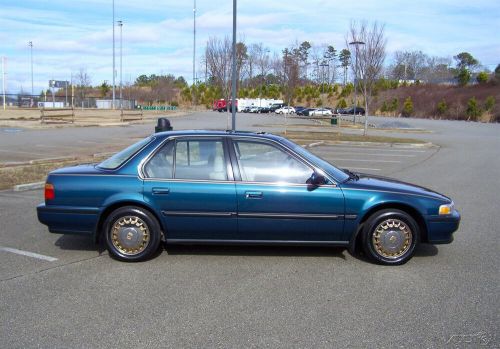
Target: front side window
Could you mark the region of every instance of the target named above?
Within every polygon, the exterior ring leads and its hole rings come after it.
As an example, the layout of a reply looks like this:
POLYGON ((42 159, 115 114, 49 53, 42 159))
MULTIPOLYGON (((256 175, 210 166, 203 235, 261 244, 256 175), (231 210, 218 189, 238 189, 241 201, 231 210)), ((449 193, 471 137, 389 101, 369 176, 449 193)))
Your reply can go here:
POLYGON ((175 143, 174 141, 170 141, 159 150, 148 162, 144 167, 144 172, 147 178, 152 178, 173 179, 173 153, 175 143))
POLYGON ((313 170, 297 159, 279 148, 267 143, 263 143, 250 141, 235 141, 234 144, 241 175, 243 181, 256 182, 281 182, 299 184, 305 184, 312 174, 313 170))

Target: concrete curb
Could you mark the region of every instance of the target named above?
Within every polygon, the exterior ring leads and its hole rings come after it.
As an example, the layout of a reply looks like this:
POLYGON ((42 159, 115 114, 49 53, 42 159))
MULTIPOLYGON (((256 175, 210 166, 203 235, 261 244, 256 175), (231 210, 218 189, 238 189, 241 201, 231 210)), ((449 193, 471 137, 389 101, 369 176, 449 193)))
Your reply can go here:
POLYGON ((398 143, 376 142, 366 142, 344 141, 324 141, 323 143, 327 145, 334 145, 338 144, 358 146, 370 146, 387 147, 410 148, 428 148, 437 146, 430 142, 424 143, 398 143))
POLYGON ((22 184, 13 186, 13 190, 18 192, 21 191, 26 191, 31 190, 40 189, 44 188, 45 182, 34 182, 32 183, 22 184))

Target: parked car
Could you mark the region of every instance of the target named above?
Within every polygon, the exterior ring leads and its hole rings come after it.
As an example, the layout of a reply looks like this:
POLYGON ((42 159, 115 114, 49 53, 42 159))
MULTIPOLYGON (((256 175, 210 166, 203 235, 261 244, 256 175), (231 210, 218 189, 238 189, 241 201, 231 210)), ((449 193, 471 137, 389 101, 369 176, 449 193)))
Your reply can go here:
POLYGON ((270 112, 270 108, 268 107, 259 107, 259 111, 257 112, 262 113, 268 113, 270 112))
POLYGON ((305 116, 309 116, 311 111, 313 111, 317 108, 306 108, 302 110, 298 112, 297 111, 297 115, 305 116))
POLYGON ((256 106, 252 106, 250 107, 248 112, 251 113, 259 113, 259 108, 261 107, 256 106))
POLYGON ((341 110, 340 114, 355 115, 365 115, 365 109, 361 107, 353 107, 355 106, 344 109, 341 110))
POLYGON ((299 111, 306 109, 306 107, 302 106, 295 106, 294 108, 297 115, 299 111))
POLYGON ((293 107, 287 106, 285 106, 283 107, 276 110, 275 109, 275 113, 280 114, 295 114, 295 109, 293 107))
POLYGON ((329 116, 333 115, 331 111, 331 110, 324 108, 319 108, 314 110, 313 110, 309 112, 309 116, 329 116))
POLYGON ((278 109, 279 109, 286 105, 283 103, 275 103, 270 106, 270 112, 274 112, 278 109))
POLYGON ((45 186, 45 202, 37 207, 38 219, 53 233, 85 235, 94 240, 102 239, 112 257, 125 261, 139 261, 151 258, 162 244, 220 244, 344 246, 353 253, 360 247, 373 261, 391 265, 404 263, 410 259, 419 243, 450 243, 459 225, 460 216, 451 199, 432 190, 386 178, 355 173, 341 169, 319 158, 300 146, 282 137, 270 134, 225 131, 168 131, 154 134, 134 144, 100 163, 62 168, 49 173, 45 186))
POLYGON ((247 107, 243 108, 242 112, 245 113, 249 113, 251 108, 253 107, 251 106, 245 106, 247 107))

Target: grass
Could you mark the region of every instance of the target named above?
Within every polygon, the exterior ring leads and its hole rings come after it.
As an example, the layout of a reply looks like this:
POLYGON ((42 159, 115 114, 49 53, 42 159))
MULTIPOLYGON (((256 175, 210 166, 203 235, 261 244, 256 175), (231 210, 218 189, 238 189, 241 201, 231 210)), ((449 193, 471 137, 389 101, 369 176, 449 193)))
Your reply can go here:
POLYGON ((89 158, 67 161, 50 162, 38 164, 7 167, 0 167, 0 190, 6 189, 10 189, 15 185, 27 183, 38 182, 44 181, 47 177, 48 173, 58 168, 70 166, 85 163, 93 163, 102 161, 105 157, 98 158, 89 158))
POLYGON ((368 135, 366 136, 354 134, 348 134, 337 132, 310 132, 288 131, 280 134, 298 143, 309 142, 329 141, 332 142, 346 141, 359 142, 392 143, 417 144, 422 144, 426 142, 417 139, 383 136, 372 136, 368 135))

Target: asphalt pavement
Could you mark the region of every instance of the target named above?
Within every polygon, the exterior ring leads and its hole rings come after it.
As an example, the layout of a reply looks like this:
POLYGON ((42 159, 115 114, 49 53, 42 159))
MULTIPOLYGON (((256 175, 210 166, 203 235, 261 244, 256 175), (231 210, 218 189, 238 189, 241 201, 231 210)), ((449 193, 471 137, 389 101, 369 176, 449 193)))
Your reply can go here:
MULTIPOLYGON (((459 122, 404 119, 412 127, 426 129, 428 133, 389 133, 433 142, 436 146, 425 148, 349 145, 319 146, 309 149, 339 166, 358 171, 390 176, 435 189, 453 198, 464 218, 451 245, 421 245, 407 265, 395 267, 380 266, 349 254, 344 248, 172 246, 163 251, 154 259, 144 263, 129 264, 113 261, 101 247, 82 237, 54 235, 37 222, 35 207, 44 197, 41 191, 16 192, 6 191, 0 193, 0 346, 6 348, 42 348, 195 347, 250 347, 295 348, 312 347, 395 348, 438 348, 499 347, 499 264, 498 260, 500 145, 500 125, 459 122)), ((100 145, 85 151, 95 152, 107 144, 107 137, 125 143, 149 133, 150 124, 136 127, 104 128, 92 130, 87 128, 55 130, 52 138, 46 138, 46 130, 18 132, 29 135, 35 145, 44 139, 84 140, 82 133, 100 145)), ((174 122, 180 129, 182 123, 193 128, 216 128, 225 123, 224 115, 201 113, 174 122)), ((262 128, 265 123, 276 125, 282 118, 254 116, 240 121, 246 129, 262 128)), ((0 149, 8 150, 33 149, 6 139, 0 136, 0 149)), ((391 122, 381 117, 374 122, 391 122)))

